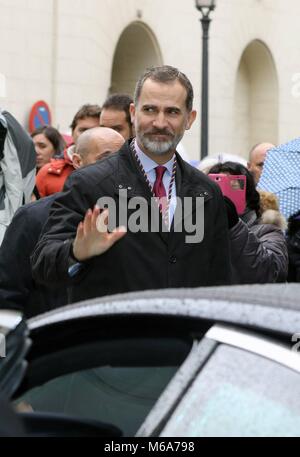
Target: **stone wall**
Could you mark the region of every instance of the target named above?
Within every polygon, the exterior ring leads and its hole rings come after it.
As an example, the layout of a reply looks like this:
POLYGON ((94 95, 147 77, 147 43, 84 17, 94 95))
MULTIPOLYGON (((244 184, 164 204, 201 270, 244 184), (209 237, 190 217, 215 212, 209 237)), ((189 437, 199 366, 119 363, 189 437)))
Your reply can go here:
MULTIPOLYGON (((27 125, 29 110, 35 101, 43 99, 49 103, 53 112, 54 125, 66 131, 75 112, 84 102, 102 103, 111 90, 121 90, 132 91, 135 80, 146 64, 168 64, 177 66, 189 76, 195 88, 195 107, 200 109, 201 49, 201 30, 198 11, 191 0, 0 0, 0 105, 13 112, 23 124, 27 125)), ((251 145, 259 141, 283 142, 299 135, 300 95, 300 36, 297 31, 300 18, 300 1, 294 0, 218 0, 210 31, 210 153, 229 152, 246 156, 251 145)), ((197 159, 200 153, 200 116, 183 141, 190 158, 197 159)))

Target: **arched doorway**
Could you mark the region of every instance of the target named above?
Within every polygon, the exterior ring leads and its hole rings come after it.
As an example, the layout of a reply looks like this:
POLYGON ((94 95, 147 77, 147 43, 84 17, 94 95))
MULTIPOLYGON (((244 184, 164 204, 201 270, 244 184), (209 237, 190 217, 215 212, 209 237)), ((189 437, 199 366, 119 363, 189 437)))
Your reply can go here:
POLYGON ((274 61, 271 53, 267 46, 259 40, 255 40, 249 44, 243 53, 240 61, 236 79, 234 107, 235 112, 234 119, 233 144, 233 151, 247 158, 249 152, 252 146, 260 142, 270 142, 276 144, 278 140, 278 106, 279 90, 277 73, 274 61))
POLYGON ((153 33, 144 23, 138 21, 132 23, 124 30, 119 39, 114 56, 111 82, 110 93, 114 93, 119 92, 133 95, 136 83, 139 77, 147 67, 159 65, 162 65, 162 57, 159 45, 153 33))

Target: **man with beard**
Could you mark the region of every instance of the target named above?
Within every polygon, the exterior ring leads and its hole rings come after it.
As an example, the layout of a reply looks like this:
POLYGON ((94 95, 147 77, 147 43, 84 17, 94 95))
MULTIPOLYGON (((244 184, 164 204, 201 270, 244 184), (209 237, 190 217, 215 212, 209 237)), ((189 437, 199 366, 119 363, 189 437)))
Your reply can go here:
POLYGON ((227 217, 221 192, 211 180, 181 159, 175 150, 186 130, 190 129, 197 115, 193 108, 193 88, 188 78, 175 67, 165 66, 148 69, 141 77, 137 84, 131 115, 137 137, 132 142, 128 141, 118 153, 97 164, 78 171, 71 176, 63 194, 54 204, 47 224, 32 259, 33 273, 37 281, 42 283, 63 282, 71 286, 73 302, 95 297, 130 291, 165 288, 209 286, 229 283, 231 278, 227 217), (110 202, 115 203, 116 211, 111 210, 110 202), (201 230, 202 236, 187 236, 196 233, 201 230), (133 209, 141 208, 138 218, 133 209))

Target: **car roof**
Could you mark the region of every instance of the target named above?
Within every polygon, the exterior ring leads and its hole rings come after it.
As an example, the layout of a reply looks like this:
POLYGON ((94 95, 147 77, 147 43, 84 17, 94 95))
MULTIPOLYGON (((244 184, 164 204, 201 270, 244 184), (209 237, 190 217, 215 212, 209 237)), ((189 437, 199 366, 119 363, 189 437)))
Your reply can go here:
POLYGON ((96 316, 102 317, 109 316, 153 315, 160 316, 172 316, 203 319, 236 324, 288 333, 300 332, 300 284, 270 284, 266 285, 253 285, 184 289, 169 289, 121 294, 113 296, 103 297, 67 306, 33 318, 28 321, 29 330, 32 330, 65 321, 96 316))

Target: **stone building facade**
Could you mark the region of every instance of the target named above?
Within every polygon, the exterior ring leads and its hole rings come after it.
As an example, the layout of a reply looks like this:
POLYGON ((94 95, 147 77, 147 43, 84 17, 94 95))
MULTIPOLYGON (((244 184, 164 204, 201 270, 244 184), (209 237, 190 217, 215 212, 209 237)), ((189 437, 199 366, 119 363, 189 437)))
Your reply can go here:
MULTIPOLYGON (((66 132, 74 113, 84 102, 102 103, 109 93, 117 91, 132 92, 137 76, 149 65, 168 64, 177 66, 189 76, 195 88, 195 107, 200 109, 201 59, 201 29, 198 12, 192 0, 0 0, 0 106, 10 110, 26 127, 30 108, 34 102, 43 99, 50 105, 53 115, 53 124, 66 132)), ((221 152, 236 153, 246 157, 251 146, 260 141, 279 143, 300 135, 300 35, 297 30, 300 19, 300 0, 217 0, 217 7, 213 14, 210 32, 210 131, 209 150, 211 154, 221 152)), ((190 159, 198 159, 200 152, 200 116, 183 141, 190 159)))

